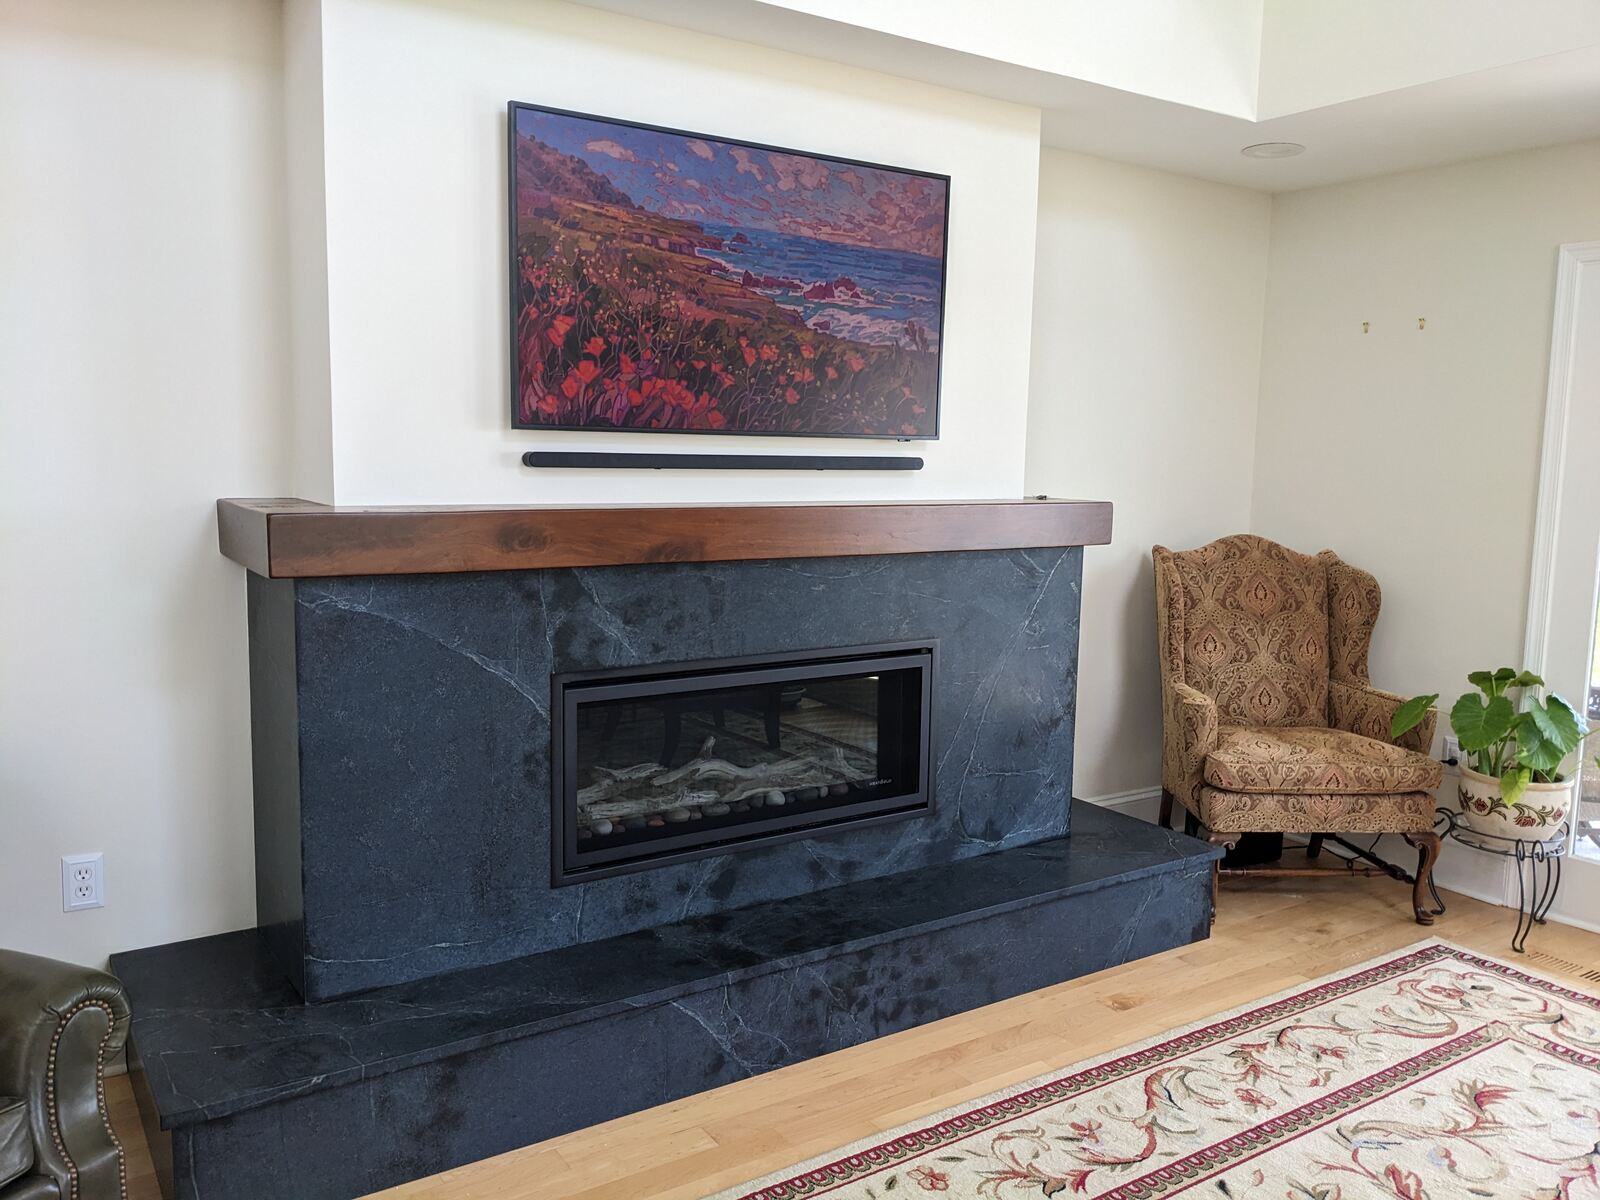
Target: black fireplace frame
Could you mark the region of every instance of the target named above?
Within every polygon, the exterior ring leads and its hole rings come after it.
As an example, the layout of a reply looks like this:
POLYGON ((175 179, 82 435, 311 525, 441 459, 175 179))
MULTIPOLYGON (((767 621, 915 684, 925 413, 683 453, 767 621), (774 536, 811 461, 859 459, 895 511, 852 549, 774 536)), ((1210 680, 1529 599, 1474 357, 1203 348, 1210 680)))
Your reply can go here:
POLYGON ((933 746, 934 736, 933 700, 938 670, 938 638, 920 640, 558 673, 551 676, 551 885, 557 887, 800 839, 931 815, 934 808, 933 746), (806 823, 803 815, 789 814, 746 823, 738 837, 726 837, 723 830, 686 831, 669 849, 612 863, 578 863, 577 828, 568 820, 566 786, 577 770, 577 740, 565 737, 565 730, 575 719, 579 697, 603 687, 608 700, 683 692, 683 682, 693 681, 692 691, 710 691, 735 683, 754 685, 814 678, 859 664, 862 668, 899 669, 910 667, 920 670, 918 790, 889 797, 874 798, 830 809, 827 818, 806 823))

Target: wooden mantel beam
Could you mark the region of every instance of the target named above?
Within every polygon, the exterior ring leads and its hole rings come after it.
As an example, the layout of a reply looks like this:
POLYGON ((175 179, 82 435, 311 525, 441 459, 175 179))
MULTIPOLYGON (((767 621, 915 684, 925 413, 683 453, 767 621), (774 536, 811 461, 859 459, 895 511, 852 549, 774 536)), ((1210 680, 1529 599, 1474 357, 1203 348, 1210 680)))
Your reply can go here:
POLYGON ((514 570, 669 562, 696 562, 1036 548, 1104 544, 1110 540, 1112 511, 1110 502, 1042 499, 860 503, 669 505, 644 506, 336 507, 295 499, 222 499, 217 502, 221 552, 262 576, 284 578, 514 570))

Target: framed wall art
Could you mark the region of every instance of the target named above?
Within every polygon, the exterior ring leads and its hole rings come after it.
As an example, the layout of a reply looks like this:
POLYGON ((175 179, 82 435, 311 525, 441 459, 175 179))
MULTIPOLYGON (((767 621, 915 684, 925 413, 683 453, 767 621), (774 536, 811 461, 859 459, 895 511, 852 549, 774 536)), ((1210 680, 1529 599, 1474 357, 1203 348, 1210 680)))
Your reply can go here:
POLYGON ((518 428, 918 439, 937 438, 950 179, 944 176, 515 103, 509 109, 512 417, 518 428))

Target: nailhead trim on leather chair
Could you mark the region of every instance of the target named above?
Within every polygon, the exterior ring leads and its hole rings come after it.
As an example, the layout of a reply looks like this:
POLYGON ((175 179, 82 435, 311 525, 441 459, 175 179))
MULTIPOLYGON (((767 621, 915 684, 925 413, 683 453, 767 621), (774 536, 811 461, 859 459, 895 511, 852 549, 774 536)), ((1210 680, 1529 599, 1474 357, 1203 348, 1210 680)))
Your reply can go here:
POLYGON ((79 1200, 78 1170, 61 1133, 56 1093, 56 1060, 61 1038, 72 1018, 84 1009, 92 1007, 103 1011, 108 1019, 106 1032, 101 1038, 97 1052, 95 1085, 98 1111, 107 1137, 116 1149, 119 1184, 119 1196, 125 1200, 127 1192, 126 1154, 112 1126, 105 1098, 104 1079, 107 1052, 117 1028, 117 1016, 108 1003, 94 999, 84 999, 62 1014, 50 1045, 46 1083, 47 1112, 53 1143, 67 1165, 70 1178, 69 1200, 79 1200))

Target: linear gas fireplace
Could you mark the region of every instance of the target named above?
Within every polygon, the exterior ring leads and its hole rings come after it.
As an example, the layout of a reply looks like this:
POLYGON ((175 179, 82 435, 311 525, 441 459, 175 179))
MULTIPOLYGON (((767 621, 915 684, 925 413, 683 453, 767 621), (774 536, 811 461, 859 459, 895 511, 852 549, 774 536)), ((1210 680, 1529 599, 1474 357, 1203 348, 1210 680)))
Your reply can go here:
POLYGON ((936 643, 922 642, 554 675, 552 882, 559 885, 857 824, 878 823, 928 812, 932 799, 929 729, 936 643))

